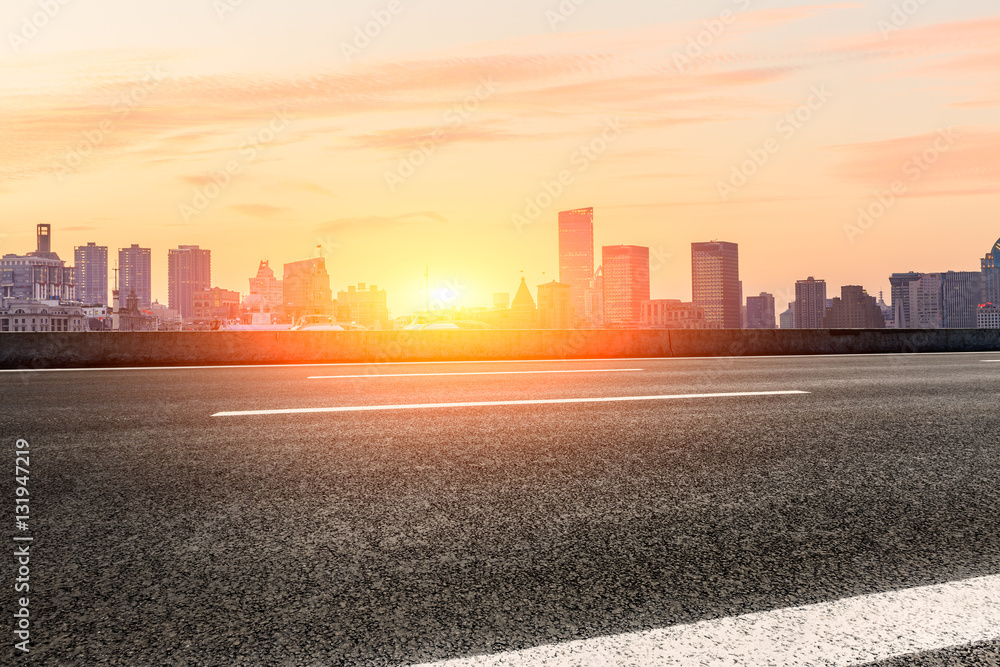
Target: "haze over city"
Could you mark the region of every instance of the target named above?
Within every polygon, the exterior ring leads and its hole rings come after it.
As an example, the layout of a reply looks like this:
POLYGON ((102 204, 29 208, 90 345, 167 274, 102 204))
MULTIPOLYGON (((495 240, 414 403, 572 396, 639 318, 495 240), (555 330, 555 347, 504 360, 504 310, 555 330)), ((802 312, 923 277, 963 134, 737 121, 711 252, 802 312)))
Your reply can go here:
POLYGON ((996 239, 998 193, 1000 23, 990 3, 756 3, 744 0, 689 7, 648 2, 512 3, 491 7, 444 1, 364 3, 338 8, 315 2, 271 3, 189 0, 148 8, 113 0, 55 3, 40 28, 37 2, 15 2, 4 12, 0 112, 6 120, 0 150, 0 199, 6 219, 0 254, 31 249, 36 223, 50 223, 58 230, 53 250, 71 258, 73 247, 92 241, 115 248, 137 243, 154 249, 154 298, 166 300, 166 249, 189 243, 213 249, 213 284, 244 293, 260 259, 276 265, 324 254, 335 290, 363 280, 386 289, 394 315, 418 308, 425 267, 431 266, 432 290, 459 285, 465 305, 488 304, 493 291, 514 291, 522 272, 531 286, 557 278, 557 211, 594 206, 595 245, 642 244, 661 257, 650 278, 654 297, 691 299, 690 242, 717 238, 739 243, 744 293, 787 295, 795 280, 814 274, 833 285, 860 284, 876 295, 895 271, 978 270, 983 251, 996 239))

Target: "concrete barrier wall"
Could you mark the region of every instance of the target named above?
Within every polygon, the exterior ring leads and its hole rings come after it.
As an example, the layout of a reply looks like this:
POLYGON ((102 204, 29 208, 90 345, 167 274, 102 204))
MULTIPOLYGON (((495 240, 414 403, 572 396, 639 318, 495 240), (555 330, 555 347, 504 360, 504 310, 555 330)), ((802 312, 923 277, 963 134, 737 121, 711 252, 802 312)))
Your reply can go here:
POLYGON ((745 356, 996 351, 1000 350, 1000 330, 748 330, 738 331, 644 330, 622 331, 475 331, 317 332, 181 332, 145 333, 0 333, 0 368, 55 368, 353 362, 360 363, 415 361, 592 358, 745 356))

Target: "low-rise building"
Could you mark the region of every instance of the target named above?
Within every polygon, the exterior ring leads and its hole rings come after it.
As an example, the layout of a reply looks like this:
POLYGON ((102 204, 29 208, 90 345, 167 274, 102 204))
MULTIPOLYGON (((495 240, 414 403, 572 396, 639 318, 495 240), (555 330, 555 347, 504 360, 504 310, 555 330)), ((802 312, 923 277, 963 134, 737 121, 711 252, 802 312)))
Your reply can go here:
POLYGON ((6 300, 0 311, 0 332, 82 332, 88 330, 87 318, 81 306, 63 302, 49 301, 6 300))

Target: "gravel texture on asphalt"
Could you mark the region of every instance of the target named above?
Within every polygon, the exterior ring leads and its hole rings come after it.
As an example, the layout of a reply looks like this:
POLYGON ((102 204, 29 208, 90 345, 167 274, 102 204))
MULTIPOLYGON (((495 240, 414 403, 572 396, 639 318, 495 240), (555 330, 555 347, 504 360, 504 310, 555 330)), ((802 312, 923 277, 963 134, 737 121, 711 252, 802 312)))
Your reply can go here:
MULTIPOLYGON (((564 376, 488 376, 307 380, 308 375, 359 374, 359 367, 128 371, 1 374, 3 447, 12 453, 15 438, 29 439, 32 453, 32 664, 379 665, 411 664, 635 631, 1000 573, 1000 364, 982 363, 999 355, 953 355, 528 363, 518 368, 644 368, 646 372, 564 376), (387 412, 212 418, 218 411, 350 405, 779 390, 810 391, 801 396, 387 412)), ((434 365, 435 371, 482 371, 501 364, 434 365)), ((363 372, 419 372, 427 366, 379 366, 363 372)), ((970 655, 996 655, 996 643, 964 649, 970 655)), ((13 475, 0 477, 2 497, 13 498, 13 475)), ((4 584, 0 604, 13 608, 13 590, 4 584)), ((980 664, 920 662, 916 655, 897 664, 980 664)))

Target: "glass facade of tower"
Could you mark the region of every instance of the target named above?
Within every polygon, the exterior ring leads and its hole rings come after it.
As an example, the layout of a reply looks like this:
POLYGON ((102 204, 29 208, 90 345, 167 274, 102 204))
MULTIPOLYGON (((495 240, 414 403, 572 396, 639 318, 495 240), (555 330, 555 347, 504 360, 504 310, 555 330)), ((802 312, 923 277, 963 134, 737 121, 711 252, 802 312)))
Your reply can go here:
POLYGON ((194 318, 194 293, 211 288, 211 250, 201 249, 196 245, 178 247, 168 251, 168 304, 170 309, 177 310, 182 318, 194 318))
POLYGON ((104 246, 98 246, 91 242, 84 246, 77 246, 74 253, 76 296, 78 300, 88 305, 108 305, 108 248, 104 246))
POLYGON ((604 246, 602 250, 604 323, 606 327, 638 325, 642 318, 642 304, 650 298, 649 271, 649 248, 638 246, 604 246))
POLYGON ((999 239, 982 261, 982 299, 983 303, 989 303, 1000 307, 1000 241, 999 239))
POLYGON ((693 303, 704 310, 706 324, 711 327, 721 327, 727 329, 740 329, 742 325, 742 293, 739 276, 739 264, 738 245, 732 242, 713 242, 692 243, 692 275, 693 303))
POLYGON ((594 214, 593 207, 560 212, 558 224, 559 254, 559 282, 570 286, 570 296, 575 318, 584 318, 586 313, 585 295, 594 276, 594 241, 593 226, 594 214))

